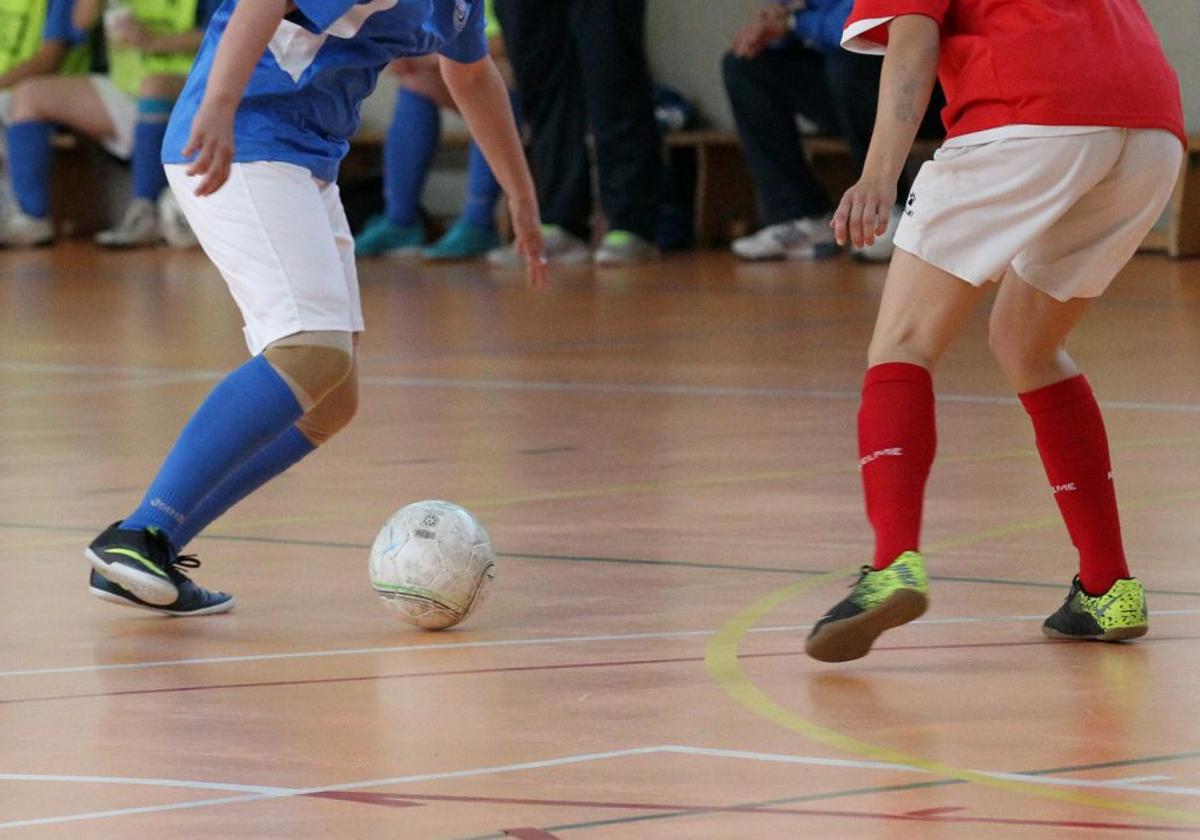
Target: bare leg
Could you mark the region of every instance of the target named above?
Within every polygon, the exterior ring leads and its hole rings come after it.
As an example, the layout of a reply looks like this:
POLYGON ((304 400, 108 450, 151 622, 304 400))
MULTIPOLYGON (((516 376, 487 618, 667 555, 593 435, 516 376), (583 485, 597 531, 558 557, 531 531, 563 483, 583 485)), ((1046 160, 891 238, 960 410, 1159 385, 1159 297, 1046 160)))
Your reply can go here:
POLYGON ((13 90, 12 123, 36 121, 54 123, 80 132, 95 140, 111 140, 116 130, 90 80, 82 76, 47 76, 33 78, 21 83, 13 90))
POLYGON ((989 328, 989 344, 1010 386, 1018 393, 1028 392, 1078 375, 1080 371, 1066 351, 1065 344, 1066 338, 1088 309, 1092 299, 1079 298, 1061 302, 1030 286, 1010 272, 1004 280, 991 313, 989 328))

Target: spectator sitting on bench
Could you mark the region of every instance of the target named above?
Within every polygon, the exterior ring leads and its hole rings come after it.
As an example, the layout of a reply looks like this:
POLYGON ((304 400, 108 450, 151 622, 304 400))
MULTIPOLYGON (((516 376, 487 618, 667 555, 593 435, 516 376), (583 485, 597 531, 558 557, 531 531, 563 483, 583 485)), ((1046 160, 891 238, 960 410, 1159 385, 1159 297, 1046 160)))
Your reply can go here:
POLYGON ((107 247, 129 247, 154 244, 160 240, 156 202, 167 183, 161 160, 161 147, 169 114, 190 68, 208 20, 221 0, 140 0, 103 9, 103 0, 74 0, 73 23, 80 31, 92 31, 103 15, 108 47, 109 68, 107 75, 39 76, 21 81, 13 91, 8 137, 10 155, 21 164, 12 168, 12 184, 17 206, 0 223, 0 244, 10 247, 45 245, 53 241, 55 234, 51 219, 50 194, 53 157, 51 138, 56 125, 95 139, 119 159, 132 161, 133 199, 118 226, 95 236, 98 244, 107 247))
MULTIPOLYGON (((803 2, 767 2, 736 36, 722 64, 725 84, 760 205, 765 228, 733 243, 733 253, 744 259, 820 259, 838 251, 829 225, 833 204, 805 157, 795 115, 800 114, 825 134, 841 136, 848 144, 856 174, 862 169, 874 123, 878 97, 881 59, 848 52, 840 49, 842 31, 854 0, 807 0, 803 2)), ((901 213, 897 207, 887 234, 872 246, 854 251, 861 258, 882 261, 891 258, 891 238, 901 213)), ((907 196, 907 184, 901 183, 898 196, 907 196)))
MULTIPOLYGON (((438 242, 427 248, 424 223, 418 203, 438 146, 441 108, 456 108, 438 68, 436 55, 395 60, 390 67, 400 78, 400 88, 384 147, 384 177, 385 213, 372 217, 356 238, 355 251, 359 257, 383 256, 438 261, 462 260, 485 254, 502 244, 495 223, 495 208, 502 191, 478 145, 471 141, 468 156, 468 191, 462 215, 438 242)), ((505 57, 503 40, 490 1, 485 4, 489 50, 512 90, 511 70, 505 57)), ((509 95, 516 109, 515 96, 509 95)))
MULTIPOLYGON (((0 26, 0 124, 7 124, 11 111, 11 89, 22 80, 42 75, 86 71, 90 57, 86 34, 75 29, 72 23, 73 0, 20 0, 5 5, 4 11, 10 19, 0 26)), ((0 131, 0 213, 7 211, 12 199, 8 176, 7 148, 3 131, 0 131)))

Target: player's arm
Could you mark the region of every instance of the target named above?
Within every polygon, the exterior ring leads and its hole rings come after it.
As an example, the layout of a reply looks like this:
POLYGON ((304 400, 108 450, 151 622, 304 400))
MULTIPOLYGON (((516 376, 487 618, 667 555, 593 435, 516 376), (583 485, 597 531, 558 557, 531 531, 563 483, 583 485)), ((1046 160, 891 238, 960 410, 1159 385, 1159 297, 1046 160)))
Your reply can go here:
POLYGON ((857 248, 869 245, 887 229, 890 212, 896 201, 896 185, 928 106, 936 77, 940 42, 939 23, 924 15, 903 15, 891 21, 888 30, 888 43, 882 71, 879 101, 873 135, 860 180, 843 196, 832 223, 838 243, 843 246, 849 239, 857 248))
POLYGON ((89 32, 99 22, 106 0, 75 0, 71 17, 74 28, 81 32, 89 32))
POLYGON ((546 262, 543 253, 540 213, 533 180, 514 118, 507 88, 493 61, 489 58, 467 64, 440 55, 439 61, 443 78, 473 137, 479 146, 508 198, 518 250, 525 259, 530 286, 539 289, 547 284, 546 262))
POLYGON ((286 0, 254 0, 237 4, 222 37, 207 82, 203 101, 193 121, 190 138, 183 151, 184 157, 196 156, 186 172, 190 175, 203 177, 195 191, 199 197, 215 193, 228 178, 234 153, 233 128, 236 112, 253 71, 284 16, 294 9, 294 5, 286 0))
POLYGON ((50 75, 56 73, 70 51, 70 47, 65 41, 57 40, 44 40, 37 52, 27 60, 0 75, 0 90, 6 89, 25 79, 42 75, 50 75))

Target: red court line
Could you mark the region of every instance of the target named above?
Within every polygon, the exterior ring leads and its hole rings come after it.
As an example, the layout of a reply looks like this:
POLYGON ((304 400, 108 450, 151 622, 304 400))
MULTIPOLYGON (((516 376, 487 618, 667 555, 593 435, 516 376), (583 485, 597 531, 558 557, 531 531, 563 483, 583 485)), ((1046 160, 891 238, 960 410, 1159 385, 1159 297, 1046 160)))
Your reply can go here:
MULTIPOLYGON (((361 804, 393 805, 400 801, 406 806, 426 802, 450 802, 480 804, 523 805, 548 807, 592 808, 652 812, 681 812, 680 816, 688 814, 731 813, 833 817, 870 820, 1001 825, 1178 833, 1195 833, 1194 827, 1183 827, 1073 820, 1047 820, 993 817, 949 816, 968 809, 961 807, 945 807, 902 813, 855 811, 769 806, 719 806, 602 801, 419 794, 401 794, 357 792, 353 798, 331 797, 326 793, 305 794, 314 797, 343 799, 361 804)), ((553 835, 528 835, 533 838, 553 835)))
MULTIPOLYGON (((89 699, 254 688, 292 687, 310 685, 323 685, 419 678, 567 670, 663 664, 698 663, 704 661, 704 657, 671 657, 660 658, 598 661, 472 669, 426 671, 362 676, 178 686, 158 688, 0 699, 0 706, 79 699, 89 699)), ((1076 644, 1072 642, 1058 642, 1045 640, 875 647, 875 652, 1017 647, 1076 644)), ((804 655, 803 650, 739 655, 741 659, 788 657, 804 655)), ((1138 641, 1139 645, 1153 643, 1179 641, 1195 641, 1199 636, 1178 636, 1138 641)))

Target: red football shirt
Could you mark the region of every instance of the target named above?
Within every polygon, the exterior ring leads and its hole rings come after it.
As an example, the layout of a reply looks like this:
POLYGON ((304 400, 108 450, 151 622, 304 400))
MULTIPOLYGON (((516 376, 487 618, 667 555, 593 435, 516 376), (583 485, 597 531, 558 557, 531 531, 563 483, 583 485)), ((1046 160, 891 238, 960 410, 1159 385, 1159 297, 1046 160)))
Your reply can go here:
POLYGON ((942 115, 950 137, 1011 125, 1090 126, 1166 129, 1186 142, 1178 78, 1164 55, 1159 39, 1137 0, 857 0, 845 28, 843 44, 852 50, 878 52, 887 46, 887 23, 894 17, 916 13, 934 19, 941 28, 940 78, 948 103, 942 115))

